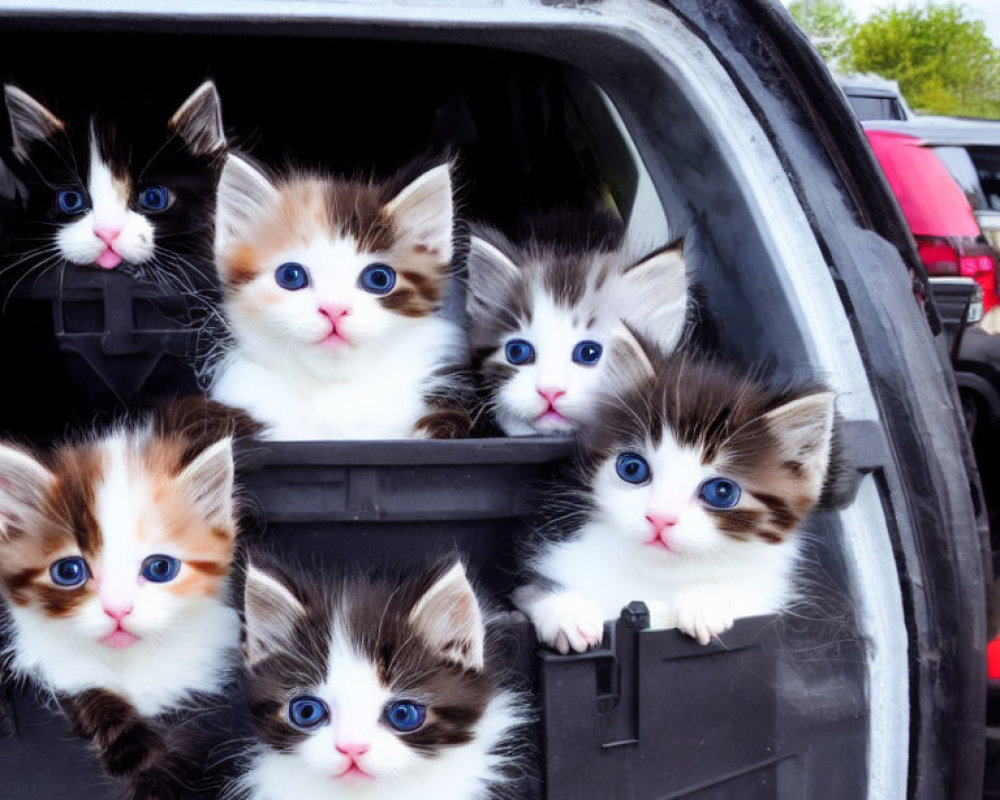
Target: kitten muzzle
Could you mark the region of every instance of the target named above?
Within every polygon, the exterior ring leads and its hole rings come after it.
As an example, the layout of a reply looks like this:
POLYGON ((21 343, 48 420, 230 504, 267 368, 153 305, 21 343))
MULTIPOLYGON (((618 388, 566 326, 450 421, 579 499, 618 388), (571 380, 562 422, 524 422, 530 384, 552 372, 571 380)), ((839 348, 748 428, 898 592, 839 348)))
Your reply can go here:
POLYGON ((350 781, 364 781, 373 780, 374 776, 368 773, 358 764, 352 756, 350 764, 345 770, 333 776, 336 779, 350 781))
POLYGON ((112 269, 116 267, 123 261, 123 257, 119 253, 114 250, 114 242, 121 232, 123 228, 118 225, 96 225, 93 231, 95 236, 106 245, 105 249, 98 257, 94 263, 98 266, 104 269, 112 269))
POLYGON ((650 525, 651 531, 650 536, 644 540, 644 545, 650 546, 659 549, 675 554, 677 552, 675 548, 671 546, 669 537, 670 532, 676 524, 678 520, 677 515, 669 515, 647 514, 646 518, 650 525))
POLYGON ((119 624, 115 630, 101 638, 99 641, 112 649, 124 649, 131 646, 139 641, 141 638, 126 630, 119 624))
POLYGON ((123 257, 115 251, 109 246, 101 254, 94 263, 103 269, 109 270, 115 268, 123 261, 123 257))

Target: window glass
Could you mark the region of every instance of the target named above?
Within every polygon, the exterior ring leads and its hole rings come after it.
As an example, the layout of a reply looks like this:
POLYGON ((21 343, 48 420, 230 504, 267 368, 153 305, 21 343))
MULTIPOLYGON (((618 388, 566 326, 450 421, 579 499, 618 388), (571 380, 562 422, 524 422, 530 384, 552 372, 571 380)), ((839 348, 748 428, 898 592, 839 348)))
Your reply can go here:
POLYGON ((967 150, 962 147, 954 147, 940 146, 933 148, 964 193, 973 209, 982 210, 989 207, 988 202, 980 182, 980 176, 967 150))
POLYGON ((1000 211, 1000 146, 996 147, 983 147, 969 148, 969 153, 976 168, 987 208, 996 211, 1000 211))
POLYGON ((868 96, 849 94, 848 100, 859 120, 900 120, 904 118, 900 104, 894 98, 881 96, 868 96))

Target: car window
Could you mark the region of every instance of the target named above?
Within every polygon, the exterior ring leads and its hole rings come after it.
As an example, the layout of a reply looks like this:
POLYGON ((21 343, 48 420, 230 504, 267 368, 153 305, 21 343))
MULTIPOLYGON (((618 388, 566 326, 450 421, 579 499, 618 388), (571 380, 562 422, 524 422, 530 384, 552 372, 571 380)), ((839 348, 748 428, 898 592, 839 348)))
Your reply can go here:
POLYGON ((987 208, 996 211, 1000 211, 1000 147, 970 147, 968 151, 977 171, 987 208))
POLYGON ((983 210, 991 207, 984 192, 980 175, 967 150, 962 147, 939 146, 933 148, 936 153, 945 165, 966 196, 974 210, 983 210))
POLYGON ((849 94, 847 98, 859 120, 901 120, 905 118, 900 105, 896 99, 889 97, 870 96, 849 94))

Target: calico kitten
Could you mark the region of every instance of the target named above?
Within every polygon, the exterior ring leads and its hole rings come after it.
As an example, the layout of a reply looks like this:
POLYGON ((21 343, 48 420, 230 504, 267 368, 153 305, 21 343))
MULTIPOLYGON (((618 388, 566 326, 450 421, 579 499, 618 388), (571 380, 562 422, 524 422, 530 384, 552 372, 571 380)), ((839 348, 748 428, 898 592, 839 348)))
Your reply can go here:
MULTIPOLYGON (((187 414, 188 433, 165 429, 163 421, 123 428, 40 455, 9 444, 0 445, 0 593, 4 599, 8 657, 14 673, 32 682, 65 710, 77 732, 91 740, 107 773, 131 778, 130 797, 172 797, 171 780, 193 781, 192 772, 179 772, 176 762, 185 747, 185 711, 198 697, 219 692, 232 677, 239 637, 239 617, 228 601, 228 582, 235 544, 232 447, 230 437, 211 436, 187 414)), ((185 789, 177 797, 194 796, 185 789)), ((205 752, 190 755, 203 760, 205 752)))
POLYGON ((250 755, 249 768, 231 794, 246 800, 337 800, 344 798, 434 800, 469 800, 494 797, 505 788, 518 764, 517 753, 527 719, 520 694, 501 687, 495 641, 487 636, 481 608, 460 562, 414 573, 397 581, 378 580, 365 575, 313 581, 252 559, 247 574, 245 600, 246 637, 244 646, 247 699, 260 743, 250 755))
POLYGON ((450 166, 442 163, 405 185, 345 180, 305 172, 274 180, 241 157, 228 156, 218 188, 215 247, 217 265, 225 292, 224 308, 235 342, 216 373, 211 395, 221 402, 244 409, 269 428, 266 435, 275 439, 366 439, 419 437, 454 438, 468 433, 469 415, 461 409, 461 365, 468 361, 462 329, 438 313, 449 280, 454 222, 450 166))
POLYGON ((514 602, 534 623, 539 639, 562 652, 583 651, 599 642, 604 620, 615 618, 630 601, 641 600, 649 606, 653 628, 678 628, 704 644, 733 625, 734 619, 780 611, 793 597, 793 574, 799 549, 797 528, 819 499, 828 469, 833 421, 833 393, 814 386, 777 389, 759 383, 732 368, 681 353, 663 358, 624 331, 616 335, 613 397, 601 402, 597 424, 581 432, 583 490, 567 500, 580 509, 580 522, 561 533, 548 532, 526 559, 535 579, 514 593, 514 602))
POLYGON ((208 254, 214 185, 226 146, 218 94, 214 84, 208 80, 196 89, 166 122, 150 123, 148 109, 129 100, 98 102, 98 108, 65 121, 17 86, 5 85, 5 101, 11 127, 12 149, 28 192, 24 223, 37 225, 46 242, 19 254, 12 267, 23 263, 24 274, 37 275, 50 266, 64 263, 107 270, 128 269, 163 287, 195 291, 207 284, 201 268, 208 254))
POLYGON ((686 322, 687 280, 681 243, 638 259, 624 247, 621 223, 603 214, 572 213, 534 225, 527 240, 517 247, 495 230, 480 226, 472 229, 467 306, 471 324, 472 361, 485 402, 499 427, 508 435, 568 433, 587 421, 594 409, 607 362, 605 351, 613 327, 623 318, 667 352, 677 346, 686 322))

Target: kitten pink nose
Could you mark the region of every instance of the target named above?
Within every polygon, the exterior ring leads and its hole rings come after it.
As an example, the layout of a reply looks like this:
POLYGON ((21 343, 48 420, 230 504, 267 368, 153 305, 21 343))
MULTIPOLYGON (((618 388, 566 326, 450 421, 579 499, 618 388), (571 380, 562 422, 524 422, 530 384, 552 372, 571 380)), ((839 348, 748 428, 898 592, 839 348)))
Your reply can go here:
POLYGON ((678 521, 678 516, 674 514, 658 515, 660 514, 647 514, 646 518, 655 533, 659 536, 665 530, 672 528, 678 521))
POLYGON ((102 225, 94 227, 94 234, 103 242, 110 247, 123 229, 119 226, 110 226, 102 225))
POLYGON ((335 744, 336 749, 343 754, 355 757, 365 754, 370 748, 369 743, 353 742, 345 742, 337 741, 335 744))
POLYGON ((327 317, 333 324, 341 318, 350 314, 351 310, 349 306, 336 304, 327 304, 319 306, 318 310, 321 315, 327 317))
POLYGON ((539 387, 537 391, 539 395, 546 399, 550 406, 554 406, 556 400, 565 394, 565 390, 552 388, 543 388, 539 387))
POLYGON ((132 612, 133 608, 131 605, 126 606, 103 606, 104 613, 119 623, 132 612))

